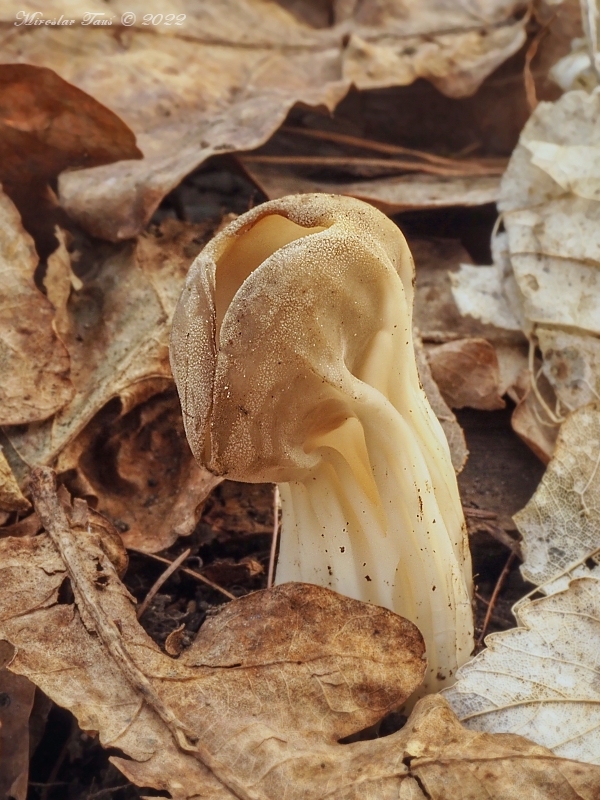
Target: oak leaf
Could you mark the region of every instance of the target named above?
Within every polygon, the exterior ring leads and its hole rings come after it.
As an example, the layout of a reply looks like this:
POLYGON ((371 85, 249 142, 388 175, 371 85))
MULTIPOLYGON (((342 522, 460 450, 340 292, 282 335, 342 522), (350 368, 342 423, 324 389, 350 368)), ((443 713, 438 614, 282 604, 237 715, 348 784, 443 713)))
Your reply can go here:
POLYGON ((42 469, 33 473, 33 499, 47 532, 35 537, 1 540, 0 635, 16 648, 10 671, 29 676, 58 703, 70 709, 86 731, 98 731, 102 745, 118 748, 126 755, 111 760, 134 782, 170 793, 177 800, 206 797, 218 800, 277 800, 283 796, 291 798, 345 800, 403 798, 414 800, 514 800, 531 795, 543 800, 592 799, 600 790, 600 768, 554 757, 548 750, 515 735, 493 735, 464 730, 442 696, 429 696, 419 702, 403 730, 382 739, 342 744, 338 740, 374 722, 389 709, 399 706, 420 681, 424 671, 422 639, 414 625, 387 610, 342 597, 324 588, 302 584, 286 584, 238 599, 207 620, 193 645, 176 660, 162 653, 136 622, 133 602, 103 550, 101 532, 87 527, 82 503, 69 517, 55 495, 52 472, 42 469), (67 579, 72 587, 74 604, 59 600, 59 589, 67 579))
POLYGON ((33 421, 45 420, 68 403, 74 392, 69 376, 70 359, 67 351, 53 329, 54 310, 48 299, 39 291, 34 282, 34 274, 38 264, 38 260, 33 241, 22 225, 18 211, 8 197, 0 191, 0 257, 2 273, 0 299, 0 360, 3 378, 0 384, 0 425, 19 425, 33 421))

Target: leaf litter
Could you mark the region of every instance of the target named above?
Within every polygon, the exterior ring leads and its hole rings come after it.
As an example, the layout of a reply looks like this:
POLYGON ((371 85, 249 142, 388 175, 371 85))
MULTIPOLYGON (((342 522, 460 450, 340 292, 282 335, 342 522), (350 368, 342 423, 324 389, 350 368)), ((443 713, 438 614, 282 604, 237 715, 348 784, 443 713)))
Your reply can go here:
MULTIPOLYGON (((399 636, 410 624, 387 612, 298 584, 239 597, 214 616, 209 604, 182 600, 159 589, 145 616, 145 626, 168 623, 159 639, 170 658, 143 631, 122 577, 130 547, 138 590, 147 591, 137 552, 162 550, 184 535, 200 571, 242 594, 255 587, 269 553, 256 553, 273 531, 270 487, 258 487, 246 502, 234 485, 223 484, 205 501, 215 483, 192 460, 182 433, 166 357, 171 312, 188 265, 214 229, 208 224, 191 225, 177 189, 171 207, 184 221, 164 221, 140 233, 162 197, 211 152, 245 150, 263 143, 296 100, 334 107, 347 92, 349 75, 362 89, 414 82, 403 91, 427 94, 419 74, 435 82, 450 96, 474 91, 494 66, 519 46, 528 20, 512 16, 518 4, 497 4, 492 37, 465 58, 463 73, 445 72, 444 46, 460 48, 473 39, 461 29, 461 5, 452 42, 438 35, 435 2, 415 13, 415 37, 427 29, 440 51, 400 53, 394 11, 367 4, 348 12, 337 3, 332 18, 319 17, 320 11, 296 3, 291 11, 269 7, 268 24, 239 40, 239 19, 267 20, 265 4, 232 3, 239 18, 212 15, 210 3, 193 17, 194 56, 181 36, 122 29, 115 41, 97 31, 71 33, 68 62, 54 30, 11 31, 15 59, 34 62, 38 67, 17 64, 35 96, 35 70, 124 134, 129 154, 117 146, 109 159, 137 157, 130 130, 136 133, 143 160, 81 170, 76 148, 62 154, 61 208, 51 188, 43 188, 45 231, 31 229, 36 243, 13 220, 4 233, 6 244, 17 241, 29 303, 45 308, 47 340, 63 354, 62 387, 54 406, 40 404, 25 423, 9 420, 3 429, 0 467, 2 637, 15 645, 4 659, 31 695, 25 674, 77 717, 82 728, 120 752, 111 759, 137 785, 170 791, 174 797, 278 797, 292 786, 296 796, 521 797, 538 791, 542 797, 596 797, 599 775, 591 766, 568 759, 597 763, 594 725, 583 731, 597 700, 580 677, 596 667, 589 663, 589 643, 598 634, 591 526, 597 504, 589 406, 599 396, 594 312, 581 315, 573 301, 567 329, 531 288, 524 290, 518 271, 527 272, 539 241, 547 259, 594 260, 593 205, 595 173, 579 169, 587 143, 543 139, 545 134, 522 145, 528 155, 512 176, 526 185, 529 168, 576 198, 571 202, 550 192, 549 211, 524 201, 494 243, 497 266, 476 284, 487 292, 493 278, 486 323, 459 318, 444 269, 422 258, 416 314, 425 347, 419 351, 421 376, 451 443, 456 470, 467 458, 466 440, 450 406, 501 407, 505 393, 518 403, 512 424, 546 462, 553 454, 558 426, 539 425, 552 407, 562 422, 556 454, 532 503, 516 519, 524 538, 519 545, 503 515, 471 507, 474 539, 485 530, 513 553, 525 553, 524 575, 535 562, 563 568, 539 588, 551 596, 515 609, 522 628, 488 637, 488 650, 467 665, 449 699, 465 726, 439 695, 420 700, 403 729, 379 739, 337 743, 376 723, 419 684, 418 636, 399 636), (253 71, 249 93, 224 100, 253 41, 275 78, 253 71), (46 471, 29 484, 29 467, 52 463, 77 499, 49 490, 46 471), (588 612, 575 648, 556 635, 557 619, 588 612), (276 673, 264 653, 288 645, 291 631, 302 656, 276 673), (190 90, 189 78, 208 59, 228 67, 190 90), (156 77, 165 92, 160 102, 136 105, 140 90, 156 77), (57 532, 43 512, 28 514, 32 494, 40 511, 40 491, 62 521, 57 532), (527 678, 551 663, 545 691, 527 694, 527 678), (110 91, 101 69, 120 59, 124 81, 110 91), (504 645, 512 635, 529 655, 519 667, 504 645), (531 314, 542 359, 527 357, 531 314), (276 36, 291 35, 299 51, 276 52, 276 36), (135 315, 152 332, 149 344, 136 337, 135 315), (476 676, 485 657, 484 674, 499 694, 483 689, 476 676), (579 234, 573 235, 572 210, 584 212, 579 234), (198 91, 214 90, 198 116, 198 91), (555 489, 566 501, 556 508, 546 502, 555 489), (514 683, 504 683, 500 665, 508 663, 514 683), (203 547, 218 553, 212 563, 203 565, 203 547), (185 61, 178 83, 168 65, 185 61), (198 30, 225 40, 198 41, 198 30), (347 639, 347 620, 362 620, 347 639), (54 668, 66 669, 75 680, 65 681, 54 668), (44 66, 75 82, 72 88, 44 66), (566 736, 550 735, 564 723, 566 736)), ((462 202, 469 196, 456 176, 433 202, 426 169, 415 176, 386 177, 346 159, 357 190, 377 181, 371 200, 388 211, 462 202), (408 205, 392 192, 412 192, 408 205)), ((26 793, 27 702, 16 718, 21 754, 4 760, 17 800, 26 793)), ((34 381, 56 380, 35 349, 24 359, 34 381)), ((456 244, 416 241, 419 279, 419 251, 440 253, 456 244)), ((497 196, 498 178, 491 193, 470 196, 478 204, 497 196)), ((290 175, 290 192, 302 189, 302 175, 290 175)), ((50 129, 61 121, 56 105, 49 110, 50 129)), ((561 50, 561 39, 548 38, 548 53, 561 50)), ((461 170, 478 168, 478 158, 464 160, 461 170)), ((444 144, 437 161, 454 159, 444 144)))
POLYGON ((591 798, 600 785, 600 771, 560 758, 518 736, 492 737, 462 730, 443 698, 433 696, 420 701, 404 729, 386 738, 341 745, 338 740, 377 721, 383 712, 401 704, 421 680, 425 667, 422 638, 415 626, 389 611, 342 597, 321 587, 290 583, 236 600, 205 624, 193 645, 176 660, 163 654, 138 625, 131 597, 119 580, 100 532, 88 529, 86 504, 79 500, 70 509, 58 500, 53 471, 40 467, 33 474, 33 502, 47 532, 37 537, 2 541, 3 592, 0 631, 15 649, 11 670, 32 677, 52 697, 73 710, 83 730, 98 731, 102 744, 116 747, 129 758, 113 757, 113 762, 136 783, 168 791, 175 798, 196 796, 252 798, 291 797, 385 797, 408 791, 410 797, 505 797, 517 797, 520 780, 547 793, 566 784, 578 796, 591 798), (58 602, 60 586, 69 579, 75 604, 58 602), (502 774, 509 767, 517 777, 507 794, 502 774))
MULTIPOLYGON (((366 2, 355 8, 337 3, 333 27, 315 28, 280 5, 253 0, 215 0, 198 4, 185 4, 186 19, 183 27, 144 29, 141 10, 136 24, 114 36, 111 28, 74 26, 63 29, 12 25, 17 13, 38 11, 36 3, 4 4, 0 19, 11 24, 2 36, 2 59, 12 63, 24 60, 50 69, 115 112, 133 131, 144 158, 62 175, 59 188, 62 207, 90 234, 114 241, 132 237, 144 228, 162 198, 197 166, 214 154, 255 148, 267 140, 296 101, 333 110, 353 84, 361 89, 409 84, 423 76, 452 98, 471 94, 485 77, 524 43, 524 2, 493 1, 479 8, 475 21, 469 2, 451 7, 437 0, 403 9, 366 2)), ((168 14, 164 3, 154 0, 143 7, 144 14, 168 14)), ((110 5, 114 15, 132 11, 131 4, 121 1, 110 5)), ((43 9, 47 15, 65 13, 58 3, 43 9)), ((107 12, 104 5, 96 2, 85 11, 107 12)), ((173 13, 180 13, 181 5, 173 2, 173 13)), ((70 12, 81 19, 84 9, 70 12)))

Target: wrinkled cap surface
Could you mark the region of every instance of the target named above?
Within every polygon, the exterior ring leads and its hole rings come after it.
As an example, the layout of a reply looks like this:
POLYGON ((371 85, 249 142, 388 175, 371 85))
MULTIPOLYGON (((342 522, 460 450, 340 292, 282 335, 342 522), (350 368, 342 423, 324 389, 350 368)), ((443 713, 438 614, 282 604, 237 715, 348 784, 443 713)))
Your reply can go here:
POLYGON ((196 459, 216 474, 236 480, 255 482, 284 482, 301 479, 320 457, 310 443, 355 415, 356 379, 376 334, 383 326, 384 301, 392 283, 401 282, 406 303, 398 313, 398 325, 410 335, 414 266, 402 233, 386 216, 364 202, 340 196, 315 194, 291 196, 263 204, 238 218, 215 237, 192 264, 175 314, 171 342, 171 363, 180 396, 187 436, 196 459))

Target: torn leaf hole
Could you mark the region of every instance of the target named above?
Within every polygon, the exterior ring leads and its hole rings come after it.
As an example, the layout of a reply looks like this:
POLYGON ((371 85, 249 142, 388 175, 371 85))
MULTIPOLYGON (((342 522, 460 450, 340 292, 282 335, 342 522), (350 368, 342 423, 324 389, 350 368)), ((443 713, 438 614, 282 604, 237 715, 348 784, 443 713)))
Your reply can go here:
POLYGON ((71 605, 74 603, 74 595, 70 579, 69 577, 65 577, 62 582, 59 588, 58 593, 57 602, 58 604, 71 605))

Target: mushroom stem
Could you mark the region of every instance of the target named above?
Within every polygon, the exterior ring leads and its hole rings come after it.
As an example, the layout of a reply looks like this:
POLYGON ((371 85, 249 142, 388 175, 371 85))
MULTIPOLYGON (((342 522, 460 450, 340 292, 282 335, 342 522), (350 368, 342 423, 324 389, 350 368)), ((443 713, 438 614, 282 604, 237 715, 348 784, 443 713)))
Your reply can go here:
MULTIPOLYGON (((318 451, 320 461, 300 480, 280 484, 282 507, 282 531, 276 582, 301 581, 320 584, 352 597, 390 608, 418 625, 427 643, 428 670, 423 689, 433 692, 452 682, 456 669, 471 656, 473 631, 470 603, 471 565, 457 486, 445 437, 418 381, 410 329, 393 327, 398 312, 382 315, 391 323, 377 334, 359 376, 352 379, 354 401, 349 404, 352 415, 340 427, 312 440, 309 452, 318 451)), ((390 281, 386 298, 391 311, 407 304, 400 282, 390 281)))

